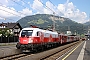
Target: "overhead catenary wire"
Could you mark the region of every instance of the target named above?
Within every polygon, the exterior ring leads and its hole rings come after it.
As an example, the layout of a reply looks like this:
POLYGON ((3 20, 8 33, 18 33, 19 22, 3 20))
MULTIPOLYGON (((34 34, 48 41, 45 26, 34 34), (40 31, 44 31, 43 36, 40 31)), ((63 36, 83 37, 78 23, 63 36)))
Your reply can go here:
POLYGON ((43 3, 39 0, 38 1, 40 2, 50 10, 54 13, 56 12, 54 11, 43 3))
POLYGON ((18 15, 8 11, 4 10, 0 8, 0 10, 1 10, 10 14, 17 15, 15 16, 22 17, 18 15))
MULTIPOLYGON (((59 17, 60 15, 47 6, 39 0, 38 1, 40 2, 46 7, 53 12, 53 15, 56 15, 56 13, 59 17)), ((49 1, 55 6, 50 0, 49 1)))
MULTIPOLYGON (((0 6, 10 10, 18 13, 23 14, 23 13, 16 11, 12 9, 6 7, 2 5, 0 5, 0 6)), ((0 9, 1 10, 14 15, 19 17, 23 17, 21 16, 16 14, 2 9, 0 9)))
POLYGON ((53 12, 53 16, 51 17, 53 17, 52 22, 53 20, 53 26, 52 30, 55 31, 55 23, 54 19, 55 21, 54 15, 55 17, 56 12, 54 11, 43 3, 39 0, 38 1, 40 2, 46 7, 53 12))
MULTIPOLYGON (((13 1, 15 3, 25 8, 27 8, 24 6, 16 2, 16 1, 13 0, 10 0, 13 1)), ((19 12, 9 8, 8 9, 12 10, 21 14, 23 14, 24 13, 19 12)), ((17 15, 13 13, 7 11, 5 11, 9 13, 18 16, 19 18, 20 16, 17 15)), ((44 4, 45 6, 48 7, 50 10, 53 11, 53 15, 55 12, 47 6, 44 4)), ((24 3, 27 3, 24 1, 23 0, 20 0, 23 1, 24 3)), ((5 6, 2 6, 3 7, 7 8, 5 6)), ((49 0, 50 2, 52 2, 49 0)), ((4 12, 5 10, 3 10, 4 12)), ((26 15, 25 13, 24 15, 26 15)), ((42 2, 41 2, 43 4, 42 2)), ((0 4, 1 4, 1 3, 0 4)), ((1 6, 1 5, 0 6, 1 6)), ((2 9, 1 10, 2 10, 2 9)))
POLYGON ((7 7, 2 5, 2 3, 0 3, 0 7, 1 6, 8 9, 16 12, 21 14, 26 15, 26 14, 20 12, 13 9, 7 8, 7 7))
MULTIPOLYGON (((13 0, 10 1, 12 1, 18 5, 19 5, 24 8, 28 8, 24 6, 13 0)), ((29 20, 26 18, 25 18, 25 19, 29 20)))
MULTIPOLYGON (((18 5, 24 8, 28 8, 24 6, 13 0, 10 1, 12 1, 18 5)), ((30 5, 24 1, 25 0, 19 0, 21 1, 28 5, 30 5)))
POLYGON ((15 21, 12 19, 0 16, 0 18, 3 18, 3 20, 9 19, 10 20, 15 21))
MULTIPOLYGON (((22 17, 21 16, 11 12, 5 10, 0 8, 0 10, 1 10, 10 14, 14 15, 18 17, 22 17)), ((14 10, 6 7, 7 6, 3 6, 1 2, 0 5, 0 6, 13 11, 18 12, 14 10)), ((8 18, 0 16, 1 18, 6 19, 12 20, 15 21, 12 19, 8 18)), ((19 11, 18 13, 20 13, 19 11)))
POLYGON ((13 0, 10 0, 17 4, 25 8, 26 8, 26 7, 20 4, 13 0))
MULTIPOLYGON (((16 16, 20 17, 22 17, 18 15, 8 11, 1 9, 0 10, 7 12, 16 16)), ((20 4, 13 0, 10 0, 17 4, 25 8, 26 8, 26 7, 20 4)), ((44 4, 46 7, 50 9, 53 13, 54 14, 56 13, 50 8, 44 4)), ((16 11, 14 10, 9 8, 7 8, 13 11, 16 11)), ((23 13, 17 11, 15 12, 17 12, 22 14, 23 13)), ((25 3, 27 3, 25 1, 21 0, 22 1, 25 3)), ((5 7, 5 8, 7 7, 3 6, 1 7, 5 7)), ((43 4, 43 3, 42 2, 42 4, 43 4)), ((28 3, 28 5, 29 5, 29 4, 28 3)))
MULTIPOLYGON (((25 6, 24 6, 13 0, 10 1, 12 1, 18 5, 24 8, 28 8, 25 6)), ((25 1, 21 0, 19 0, 25 3, 26 5, 27 3, 25 1)), ((29 4, 28 3, 28 5, 29 5, 29 4)))
MULTIPOLYGON (((19 0, 21 1, 28 5, 30 5, 24 1, 25 0, 19 0)), ((42 10, 35 8, 36 9, 40 11, 42 10)))
POLYGON ((25 3, 26 5, 27 3, 25 1, 21 0, 19 0, 25 3))
MULTIPOLYGON (((52 14, 57 14, 57 13, 47 6, 39 0, 38 1, 48 8, 50 10, 54 13, 52 14)), ((26 7, 13 0, 10 0, 21 6, 25 8, 26 8, 26 7)), ((19 0, 21 1, 28 5, 30 5, 24 1, 25 0, 19 0)), ((50 0, 49 1, 55 6, 50 0)), ((35 8, 38 10, 40 9, 35 8)))
MULTIPOLYGON (((53 15, 55 15, 56 12, 54 11, 50 8, 41 2, 44 5, 48 8, 53 12, 53 15)), ((25 3, 25 4, 30 5, 23 0, 19 0, 25 3)), ((55 26, 55 21, 54 21, 53 26, 55 26)), ((38 11, 39 9, 36 8, 38 11)), ((21 5, 22 7, 24 7, 21 5)), ((13 1, 16 2, 16 1, 13 1)), ((55 27, 54 28, 55 29, 55 27)), ((39 1, 40 2, 40 1, 39 1)), ((20 4, 19 5, 20 5, 20 4)), ((53 19, 54 20, 54 19, 53 19)))
MULTIPOLYGON (((24 6, 13 0, 10 0, 24 8, 28 8, 24 6)), ((24 1, 25 0, 19 0, 21 1, 28 5, 30 5, 24 1)))
MULTIPOLYGON (((52 14, 57 14, 57 13, 47 6, 39 0, 38 1, 40 2, 49 9, 54 13, 52 14)), ((10 0, 24 8, 28 8, 24 6, 13 0, 10 0)), ((23 0, 20 0, 20 1, 25 2, 23 3, 30 5, 23 0)), ((50 0, 49 1, 55 6, 50 0)), ((38 8, 37 10, 39 10, 38 8)))
MULTIPOLYGON (((70 26, 68 26, 68 30, 70 30, 70 26)), ((55 6, 50 0, 49 1, 55 6)), ((60 11, 60 13, 61 13, 61 12, 60 11)), ((58 13, 57 12, 57 14, 58 14, 58 13)), ((60 16, 60 15, 59 14, 59 16, 60 16)))
MULTIPOLYGON (((16 12, 20 14, 27 15, 25 14, 24 14, 15 10, 8 8, 1 3, 0 2, 0 6, 10 10, 16 12)), ((5 10, 4 9, 0 9, 1 10, 10 14, 14 15, 18 17, 23 17, 21 16, 16 14, 5 10)), ((4 19, 2 20, 6 20, 6 19, 10 20, 15 21, 15 20, 8 18, 0 16, 2 18, 4 19)))
MULTIPOLYGON (((13 0, 10 1, 12 1, 18 5, 19 5, 24 8, 28 8, 24 6, 13 0)), ((30 5, 24 1, 25 0, 19 0, 21 1, 28 5, 30 5)), ((36 9, 37 9, 37 8, 36 7, 36 9)), ((38 10, 39 10, 39 9, 38 8, 38 10)))
MULTIPOLYGON (((56 8, 56 5, 51 2, 51 0, 48 0, 53 4, 56 8)), ((57 12, 56 14, 59 16, 60 16, 57 12)), ((60 11, 59 13, 61 13, 60 11)))
MULTIPOLYGON (((8 18, 0 16, 0 18, 3 18, 3 20, 7 20, 6 19, 10 20, 15 21, 15 20, 8 18)), ((16 15, 16 16, 21 17, 17 15, 12 13, 2 9, 0 9, 1 10, 10 14, 16 15)))
POLYGON ((49 1, 55 6, 50 0, 49 1))
MULTIPOLYGON (((0 6, 10 10, 16 12, 20 14, 27 15, 27 14, 22 13, 12 9, 8 8, 1 3, 0 2, 0 6)), ((10 14, 14 15, 18 17, 23 17, 21 16, 16 14, 5 10, 0 8, 0 10, 1 10, 10 14)), ((10 19, 8 18, 6 19, 12 20, 14 19, 10 19)), ((27 7, 25 7, 21 5, 21 6, 25 8, 27 7)), ((6 17, 1 17, 0 15, 1 18, 5 18, 6 17)), ((14 0, 12 1, 16 3, 14 0)), ((17 3, 18 4, 20 5, 21 4, 17 3)))

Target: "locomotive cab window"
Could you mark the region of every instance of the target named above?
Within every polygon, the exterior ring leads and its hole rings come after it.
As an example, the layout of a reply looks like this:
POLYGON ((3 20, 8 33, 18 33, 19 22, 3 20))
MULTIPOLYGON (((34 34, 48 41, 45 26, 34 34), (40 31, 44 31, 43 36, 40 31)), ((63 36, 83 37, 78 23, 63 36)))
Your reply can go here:
POLYGON ((23 30, 21 33, 21 35, 22 37, 27 36, 32 36, 32 34, 33 30, 23 30))

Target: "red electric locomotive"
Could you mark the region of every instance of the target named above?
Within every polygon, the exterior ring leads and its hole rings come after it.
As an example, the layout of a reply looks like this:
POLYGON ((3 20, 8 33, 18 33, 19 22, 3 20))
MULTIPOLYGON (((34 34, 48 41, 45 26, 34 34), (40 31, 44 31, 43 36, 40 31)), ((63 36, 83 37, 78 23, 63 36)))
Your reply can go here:
POLYGON ((31 50, 38 49, 43 46, 45 47, 49 47, 50 45, 59 44, 60 42, 58 36, 58 34, 59 33, 50 31, 37 28, 23 28, 20 33, 19 37, 19 41, 16 46, 18 49, 27 50, 31 50))
POLYGON ((76 41, 77 39, 77 37, 75 36, 69 36, 61 34, 59 34, 56 32, 51 31, 47 30, 45 30, 37 28, 31 28, 33 27, 29 28, 31 27, 27 28, 23 28, 20 33, 19 37, 19 41, 16 46, 18 49, 26 50, 31 51, 41 49, 52 47, 54 47, 61 44, 69 42, 76 41))

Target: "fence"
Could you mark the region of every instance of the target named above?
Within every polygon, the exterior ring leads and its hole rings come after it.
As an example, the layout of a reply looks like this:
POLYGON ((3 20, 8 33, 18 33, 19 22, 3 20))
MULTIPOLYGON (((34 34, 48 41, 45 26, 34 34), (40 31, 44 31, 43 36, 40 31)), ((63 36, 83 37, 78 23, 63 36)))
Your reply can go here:
POLYGON ((0 43, 9 43, 14 42, 18 42, 18 36, 14 36, 10 37, 0 36, 0 43))

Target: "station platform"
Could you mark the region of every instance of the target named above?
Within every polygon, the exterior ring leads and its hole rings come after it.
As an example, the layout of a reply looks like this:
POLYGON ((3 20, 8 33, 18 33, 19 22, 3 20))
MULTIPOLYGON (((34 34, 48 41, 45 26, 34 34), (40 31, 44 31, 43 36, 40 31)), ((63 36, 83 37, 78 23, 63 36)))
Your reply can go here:
POLYGON ((57 60, 90 60, 90 40, 85 40, 87 41, 83 41, 82 43, 75 47, 70 50, 72 51, 70 51, 64 55, 64 56, 57 60))
POLYGON ((18 42, 15 42, 11 43, 0 43, 0 46, 5 46, 12 45, 16 45, 17 43, 18 42))
POLYGON ((0 58, 3 57, 15 54, 18 54, 22 52, 16 48, 16 44, 18 43, 0 43, 0 58))

